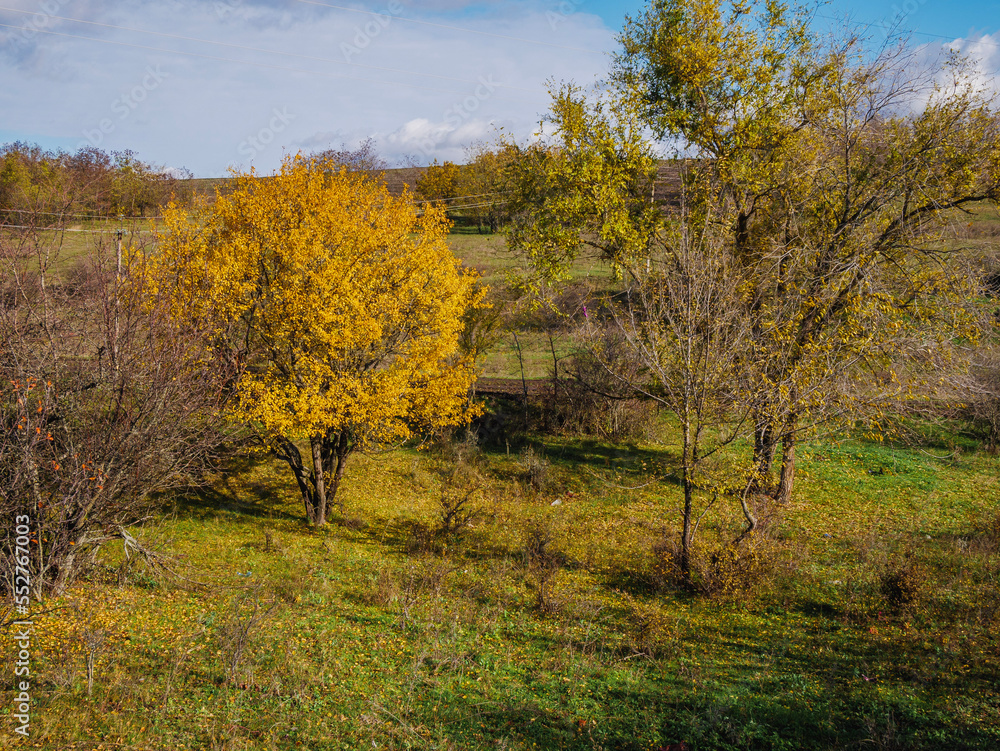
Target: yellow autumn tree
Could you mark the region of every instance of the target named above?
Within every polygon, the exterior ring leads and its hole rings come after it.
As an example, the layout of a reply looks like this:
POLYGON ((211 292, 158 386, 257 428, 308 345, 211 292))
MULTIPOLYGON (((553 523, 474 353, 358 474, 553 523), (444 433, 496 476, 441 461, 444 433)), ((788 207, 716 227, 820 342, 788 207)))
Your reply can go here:
MULTIPOLYGON (((598 254, 621 273, 636 265, 651 269, 666 236, 663 226, 679 213, 657 202, 651 183, 656 172, 653 143, 692 158, 678 160, 685 231, 719 244, 727 254, 738 324, 747 328, 728 379, 737 401, 750 410, 754 462, 743 491, 764 513, 791 500, 796 444, 821 426, 862 421, 878 434, 886 413, 902 401, 935 391, 935 364, 963 356, 956 343, 977 337, 976 286, 969 257, 950 240, 952 223, 982 202, 1000 202, 1000 123, 995 96, 980 89, 971 63, 954 56, 935 69, 921 70, 906 47, 877 46, 854 34, 824 39, 810 31, 808 10, 772 0, 755 0, 729 5, 703 0, 660 0, 626 23, 605 98, 591 102, 572 84, 556 88, 546 124, 550 141, 531 147, 516 166, 511 192, 515 218, 506 231, 508 244, 546 278, 565 278, 581 253, 598 254)), ((683 283, 670 288, 688 290, 683 264, 674 266, 683 283)))
POLYGON ((416 190, 425 201, 446 203, 458 196, 461 168, 448 160, 439 165, 436 161, 427 167, 424 173, 417 181, 416 190))
POLYGON ((254 429, 262 444, 291 467, 310 524, 325 525, 328 506, 334 501, 348 457, 354 450, 383 446, 433 428, 463 423, 471 415, 467 395, 474 376, 474 362, 460 347, 464 313, 483 298, 476 276, 462 269, 445 242, 449 224, 443 213, 431 207, 419 215, 409 195, 390 196, 383 182, 299 155, 285 160, 278 174, 263 179, 252 173, 235 175, 231 192, 219 197, 208 216, 190 216, 173 206, 165 214, 157 276, 173 286, 176 316, 213 320, 218 350, 241 364, 231 415, 254 429))
POLYGON ((1000 201, 1000 123, 995 96, 980 87, 972 63, 953 55, 936 68, 921 69, 907 47, 875 43, 851 32, 825 40, 809 30, 810 9, 771 0, 752 0, 727 6, 705 0, 662 0, 626 22, 613 76, 618 90, 639 108, 642 121, 658 139, 670 140, 697 158, 686 174, 691 206, 724 232, 746 280, 740 292, 752 322, 747 340, 750 348, 736 372, 744 401, 753 406, 755 477, 750 487, 763 503, 769 498, 787 503, 792 494, 796 443, 814 427, 835 418, 862 419, 877 430, 886 406, 933 388, 919 365, 952 357, 954 340, 977 335, 973 305, 978 282, 967 273, 969 259, 950 240, 950 225, 979 203, 1000 201))

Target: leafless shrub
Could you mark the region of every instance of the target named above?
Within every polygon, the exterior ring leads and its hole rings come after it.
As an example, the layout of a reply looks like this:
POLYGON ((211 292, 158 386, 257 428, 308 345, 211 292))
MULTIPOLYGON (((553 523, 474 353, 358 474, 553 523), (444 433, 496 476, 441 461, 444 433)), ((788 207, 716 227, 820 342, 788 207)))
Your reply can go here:
POLYGON ((399 626, 402 631, 412 622, 415 608, 424 601, 439 599, 442 595, 446 580, 455 568, 448 562, 434 555, 424 555, 398 568, 388 563, 380 568, 365 598, 370 603, 389 609, 395 609, 399 616, 399 626))
POLYGON ((629 647, 634 655, 654 659, 662 658, 665 653, 675 650, 680 640, 680 625, 676 618, 664 612, 658 603, 633 602, 632 607, 631 630, 629 647))
POLYGON ((637 363, 629 359, 628 350, 612 328, 601 328, 599 334, 592 336, 591 349, 574 354, 567 368, 568 376, 560 380, 553 408, 559 423, 566 432, 601 436, 614 440, 648 439, 653 432, 658 412, 656 405, 647 399, 639 398, 627 383, 628 378, 638 381, 640 368, 637 363), (627 374, 624 380, 613 373, 627 374), (611 363, 607 368, 602 362, 611 363))
POLYGON ((559 600, 553 596, 552 587, 555 577, 566 562, 566 555, 557 547, 555 530, 550 520, 532 520, 526 530, 522 551, 523 561, 529 587, 534 589, 536 596, 535 606, 543 613, 552 613, 559 609, 559 600))
POLYGON ((85 648, 87 681, 87 692, 88 696, 92 695, 95 672, 95 664, 97 656, 102 649, 106 641, 107 633, 106 629, 90 629, 88 628, 80 635, 85 648))
POLYGON ((652 582, 657 589, 684 589, 726 601, 750 602, 762 592, 770 589, 782 568, 781 548, 776 541, 763 534, 756 534, 734 542, 725 543, 710 551, 701 552, 690 560, 690 573, 686 574, 681 566, 682 552, 680 542, 676 536, 666 536, 654 543, 651 571, 652 582))
POLYGON ((996 455, 1000 450, 1000 348, 984 346, 977 353, 976 360, 971 369, 963 396, 965 406, 964 410, 967 418, 981 438, 983 447, 990 455, 996 455))
POLYGON ((880 576, 879 583, 879 591, 889 609, 897 613, 907 611, 917 606, 924 597, 928 589, 928 581, 929 573, 926 567, 911 557, 907 556, 900 560, 893 561, 880 576))
MULTIPOLYGON (((137 233, 117 240, 99 235, 84 265, 83 280, 67 284, 61 270, 62 233, 30 229, 0 233, 0 296, 11 304, 0 307, 0 430, 7 448, 0 456, 0 517, 26 516, 30 519, 36 597, 50 590, 61 592, 92 562, 99 547, 112 539, 123 539, 127 548, 135 543, 126 530, 149 519, 156 504, 154 493, 194 481, 226 439, 215 409, 223 398, 224 378, 215 378, 224 368, 207 366, 211 356, 191 326, 171 321, 166 303, 148 283, 141 264, 145 238, 137 233)), ((0 568, 9 587, 12 540, 0 538, 0 568)), ((154 563, 155 559, 133 546, 133 550, 154 563)))
POLYGON ((475 487, 467 490, 443 489, 439 500, 440 510, 439 530, 440 534, 447 536, 466 528, 471 522, 479 516, 479 512, 472 506, 472 500, 480 488, 475 487))
POLYGON ((256 645, 262 625, 275 609, 277 603, 261 601, 259 590, 242 594, 233 601, 232 608, 219 626, 216 635, 221 653, 227 681, 235 683, 241 675, 241 670, 249 653, 256 645))
POLYGON ((520 454, 520 464, 522 468, 522 478, 534 491, 542 491, 548 483, 549 462, 530 445, 520 454))
POLYGON ((735 543, 726 544, 712 553, 702 579, 702 589, 711 596, 730 601, 751 602, 758 594, 770 588, 778 566, 778 551, 774 541, 761 533, 735 543))

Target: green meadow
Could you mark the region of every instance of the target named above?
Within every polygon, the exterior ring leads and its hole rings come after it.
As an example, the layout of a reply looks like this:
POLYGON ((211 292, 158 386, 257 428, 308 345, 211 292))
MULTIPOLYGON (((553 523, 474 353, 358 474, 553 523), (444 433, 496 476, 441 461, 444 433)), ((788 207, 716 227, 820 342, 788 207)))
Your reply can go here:
MULTIPOLYGON (((161 497, 161 514, 135 535, 156 555, 146 559, 106 545, 85 576, 64 595, 35 604, 31 650, 31 730, 25 741, 5 722, 2 745, 53 749, 630 749, 813 749, 992 749, 1000 747, 1000 460, 985 450, 970 424, 952 419, 910 419, 880 442, 853 431, 820 436, 800 448, 794 500, 765 520, 764 533, 732 559, 726 546, 742 528, 738 502, 723 496, 701 522, 696 570, 714 585, 694 594, 678 588, 669 566, 682 497, 675 475, 680 437, 671 420, 659 415, 631 442, 515 426, 488 442, 463 431, 425 445, 352 457, 330 526, 309 529, 288 467, 268 457, 236 453, 220 462, 204 487, 161 497)), ((455 254, 498 286, 515 262, 502 253, 502 238, 465 231, 453 234, 455 254)), ((526 378, 550 378, 553 346, 560 358, 572 352, 572 336, 524 324, 519 331, 526 378)), ((521 369, 510 333, 503 335, 484 360, 483 376, 519 379, 521 369)), ((607 281, 606 271, 581 266, 572 283, 589 290, 607 281)), ((13 703, 13 662, 0 664, 4 705, 13 703)), ((988 243, 993 218, 967 228, 973 241, 988 243)), ((0 654, 15 655, 14 633, 0 636, 0 654)), ((71 256, 87 253, 73 236, 66 244, 71 256)), ((518 412, 518 407, 494 401, 490 408, 518 412)))
MULTIPOLYGON (((696 749, 995 748, 1000 744, 999 460, 979 451, 956 430, 893 446, 849 438, 812 443, 803 453, 797 497, 772 523, 755 552, 753 578, 708 597, 664 588, 654 546, 670 528, 681 496, 666 474, 675 447, 669 426, 661 424, 659 440, 638 444, 527 435, 510 451, 459 442, 359 457, 349 469, 341 513, 327 529, 307 529, 287 469, 264 457, 230 460, 207 488, 165 500, 165 514, 141 537, 165 555, 161 568, 108 549, 88 577, 34 620, 32 745, 43 748, 582 749, 655 749, 684 741, 696 749), (441 531, 443 509, 466 497, 467 523, 448 533, 441 531)), ((706 520, 702 548, 710 550, 737 529, 736 508, 724 507, 706 520)))

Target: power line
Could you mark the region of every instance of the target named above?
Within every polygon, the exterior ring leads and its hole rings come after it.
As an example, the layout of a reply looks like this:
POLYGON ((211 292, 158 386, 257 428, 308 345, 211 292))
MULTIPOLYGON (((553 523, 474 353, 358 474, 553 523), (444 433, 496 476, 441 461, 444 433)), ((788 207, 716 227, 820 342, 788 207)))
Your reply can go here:
MULTIPOLYGON (((466 79, 430 73, 357 63, 336 59, 319 57, 257 47, 224 42, 163 32, 159 32, 81 19, 57 16, 50 16, 51 19, 110 29, 217 46, 235 49, 262 53, 372 70, 418 76, 462 83, 475 86, 482 82, 466 79)), ((491 84, 497 87, 534 93, 532 90, 504 84, 491 84)), ((0 6, 0 11, 5 11, 29 15, 34 15, 30 12, 0 6)), ((88 38, 94 41, 111 41, 95 38, 88 38)))
MULTIPOLYGON (((56 233, 67 232, 78 233, 101 234, 114 234, 124 231, 119 229, 97 230, 68 228, 62 227, 41 227, 26 225, 0 224, 0 229, 21 229, 32 230, 42 232, 52 232, 56 233)), ((156 232, 151 230, 127 230, 127 234, 148 234, 156 232)))
POLYGON ((153 220, 162 217, 131 216, 80 214, 73 214, 62 212, 51 212, 37 211, 29 209, 20 209, 0 207, 0 212, 28 214, 35 216, 56 216, 66 218, 72 218, 107 221, 130 221, 153 220))
POLYGON ((499 193, 491 192, 492 193, 476 194, 465 196, 455 196, 447 198, 433 199, 426 199, 412 202, 416 205, 421 204, 447 202, 475 198, 487 197, 500 195, 499 193))
MULTIPOLYGON (((902 29, 897 26, 897 22, 902 22, 903 18, 898 16, 889 20, 865 22, 860 22, 860 26, 864 28, 880 28, 889 35, 907 36, 907 35, 927 37, 933 39, 942 39, 947 40, 964 39, 959 35, 948 35, 936 34, 908 29, 902 29)), ((831 21, 842 23, 845 19, 818 13, 814 13, 815 17, 831 21)))

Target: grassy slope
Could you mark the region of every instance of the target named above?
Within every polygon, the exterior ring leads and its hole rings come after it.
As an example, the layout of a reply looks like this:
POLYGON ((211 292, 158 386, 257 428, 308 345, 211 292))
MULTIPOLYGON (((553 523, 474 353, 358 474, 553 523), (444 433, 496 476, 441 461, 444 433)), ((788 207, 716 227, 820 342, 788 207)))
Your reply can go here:
MULTIPOLYGON (((969 453, 942 462, 917 449, 890 449, 853 440, 814 448, 803 457, 800 494, 776 532, 775 568, 759 596, 711 600, 655 592, 649 587, 651 542, 678 498, 668 483, 629 491, 664 454, 662 446, 621 447, 595 442, 550 441, 543 449, 551 462, 546 488, 538 492, 523 484, 517 456, 486 454, 476 465, 485 486, 475 502, 488 516, 440 549, 421 549, 418 522, 432 523, 448 462, 438 455, 408 451, 356 459, 343 494, 347 515, 366 524, 306 530, 286 474, 270 461, 247 461, 229 468, 211 491, 183 500, 155 532, 182 559, 184 573, 202 584, 163 584, 109 555, 103 572, 57 603, 69 609, 37 620, 33 740, 48 749, 83 740, 145 748, 362 748, 496 748, 613 748, 644 749, 685 739, 696 748, 845 748, 874 742, 876 748, 996 748, 1000 741, 997 532, 998 459, 969 453), (924 567, 923 588, 913 606, 895 611, 879 593, 878 575, 907 556, 924 567), (523 552, 540 528, 562 555, 549 587, 548 612, 538 609, 539 570, 523 552), (85 665, 88 638, 99 633, 93 695, 87 697, 85 665), (235 628, 249 619, 257 602, 266 616, 252 627, 242 653, 235 628)), ((734 509, 724 509, 717 524, 726 528, 734 509)))
MULTIPOLYGON (((173 510, 148 535, 178 557, 182 578, 162 579, 110 549, 92 578, 52 604, 65 609, 38 618, 33 643, 33 746, 44 748, 362 748, 653 748, 685 739, 694 748, 1000 748, 1000 520, 1000 464, 955 434, 929 440, 920 447, 888 446, 852 440, 822 442, 803 449, 795 502, 775 526, 759 593, 710 599, 654 591, 651 548, 677 507, 678 490, 667 480, 645 484, 670 464, 675 438, 666 424, 657 443, 639 446, 550 438, 535 446, 551 463, 543 488, 531 488, 516 452, 487 453, 462 466, 482 518, 443 545, 429 544, 423 527, 433 524, 454 456, 407 450, 353 460, 342 494, 349 523, 318 531, 305 528, 289 475, 269 460, 245 460, 226 467, 212 488, 196 496, 173 499, 173 510), (879 590, 886 572, 916 571, 916 600, 894 608, 879 590), (553 574, 527 553, 538 539, 551 539, 553 574), (87 692, 86 653, 95 658, 92 696, 87 692), (544 609, 537 590, 545 579, 544 609)), ((706 551, 735 530, 736 510, 727 504, 703 532, 706 551)), ((477 265, 497 265, 488 242, 457 237, 458 252, 477 265)), ((0 699, 11 706, 12 659, 0 666, 0 699)), ((15 742, 8 722, 0 731, 0 746, 15 742)), ((0 654, 15 654, 10 635, 3 636, 0 654)))

